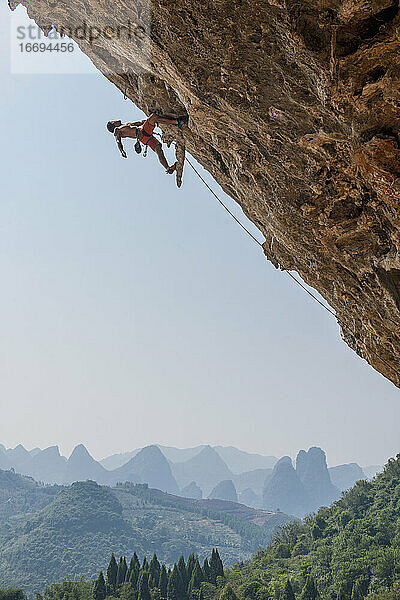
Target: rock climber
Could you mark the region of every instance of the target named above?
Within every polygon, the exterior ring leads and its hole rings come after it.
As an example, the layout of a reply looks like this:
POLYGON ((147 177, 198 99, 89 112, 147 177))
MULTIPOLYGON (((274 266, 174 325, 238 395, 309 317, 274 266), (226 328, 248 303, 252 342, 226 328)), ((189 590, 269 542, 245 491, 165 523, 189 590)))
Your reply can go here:
POLYGON ((141 143, 150 148, 156 153, 161 164, 166 170, 166 174, 174 174, 177 162, 169 166, 162 148, 162 144, 153 134, 154 128, 160 124, 164 124, 181 126, 188 123, 188 117, 186 116, 176 118, 159 116, 153 113, 148 119, 124 124, 119 120, 109 121, 107 124, 108 131, 114 134, 117 144, 123 158, 128 158, 122 143, 122 138, 128 138, 137 139, 135 149, 138 154, 142 151, 141 143))

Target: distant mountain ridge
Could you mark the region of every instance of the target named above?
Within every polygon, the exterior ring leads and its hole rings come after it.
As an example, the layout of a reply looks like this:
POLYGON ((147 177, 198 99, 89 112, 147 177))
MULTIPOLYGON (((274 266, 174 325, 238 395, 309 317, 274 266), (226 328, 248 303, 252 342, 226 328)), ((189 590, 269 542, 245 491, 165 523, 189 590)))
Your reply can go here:
POLYGON ((114 485, 119 482, 147 483, 151 486, 172 493, 178 493, 179 489, 171 471, 169 463, 157 446, 149 446, 139 451, 126 463, 121 467, 112 471, 106 469, 90 455, 85 446, 81 444, 76 446, 68 459, 60 455, 58 447, 54 446, 41 450, 29 452, 22 446, 7 451, 4 446, 0 446, 0 468, 7 470, 13 469, 23 475, 32 477, 36 480, 49 484, 68 485, 77 481, 92 480, 104 485, 114 485))
MULTIPOLYGON (((211 446, 219 455, 226 464, 233 474, 238 475, 247 471, 264 468, 272 469, 278 459, 273 456, 266 456, 254 453, 249 453, 232 446, 211 446)), ((173 463, 180 463, 189 460, 200 453, 208 444, 204 444, 195 447, 187 448, 181 448, 159 445, 158 446, 166 458, 173 463)), ((113 470, 121 466, 128 461, 140 451, 140 449, 136 449, 132 451, 124 453, 114 454, 99 461, 106 469, 113 470)))
POLYGON ((308 452, 300 451, 294 468, 289 456, 278 461, 272 456, 264 456, 243 451, 231 446, 226 447, 205 445, 182 449, 170 446, 154 445, 136 449, 126 453, 113 455, 101 461, 96 461, 82 444, 75 447, 69 458, 62 456, 56 445, 42 450, 38 448, 28 451, 21 444, 11 450, 0 444, 0 469, 11 469, 45 483, 67 485, 77 481, 93 480, 102 485, 113 485, 126 482, 137 483, 147 483, 152 487, 171 493, 194 498, 206 497, 216 488, 219 495, 225 497, 227 481, 231 481, 237 497, 242 502, 254 508, 280 509, 284 512, 301 515, 314 510, 338 497, 341 492, 352 487, 357 480, 372 477, 381 467, 366 467, 365 472, 355 463, 340 465, 327 469, 325 454, 321 449, 311 448, 308 452), (217 488, 221 482, 225 482, 225 493, 224 486, 217 488))

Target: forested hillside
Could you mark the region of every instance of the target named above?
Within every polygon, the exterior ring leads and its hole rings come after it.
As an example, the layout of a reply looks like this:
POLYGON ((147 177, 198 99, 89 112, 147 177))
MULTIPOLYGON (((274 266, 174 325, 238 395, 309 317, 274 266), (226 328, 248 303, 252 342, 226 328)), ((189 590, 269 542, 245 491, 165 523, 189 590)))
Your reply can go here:
MULTIPOLYGON (((44 594, 44 600, 104 600, 108 597, 123 600, 317 600, 400 600, 400 455, 388 462, 384 472, 371 482, 361 481, 330 507, 321 509, 301 522, 295 521, 283 526, 266 548, 257 551, 253 558, 224 570, 219 552, 213 548, 209 562, 203 553, 186 553, 189 561, 165 558, 166 567, 160 564, 155 554, 149 564, 146 558, 140 563, 135 553, 128 565, 125 550, 117 563, 113 555, 106 571, 86 582, 66 582, 51 586, 44 594)), ((124 546, 113 537, 118 531, 127 548, 133 543, 134 518, 127 519, 134 498, 137 505, 150 510, 146 518, 166 520, 166 516, 173 507, 173 496, 165 495, 156 502, 161 492, 130 484, 118 488, 115 493, 92 482, 75 485, 59 493, 53 503, 39 513, 38 528, 47 526, 39 552, 42 561, 35 564, 59 582, 66 577, 78 577, 77 569, 67 561, 73 556, 66 547, 55 557, 61 539, 50 539, 59 528, 60 520, 65 526, 69 541, 82 553, 86 563, 94 570, 96 561, 89 559, 91 550, 97 545, 97 566, 107 564, 100 556, 109 540, 109 549, 124 546), (58 561, 60 576, 50 569, 58 561), (75 544, 79 532, 82 546, 75 544)), ((225 542, 225 547, 219 545, 221 553, 233 548, 236 515, 227 513, 211 523, 210 536, 225 542), (223 522, 230 523, 230 535, 223 522)), ((17 567, 18 583, 30 592, 37 587, 30 556, 22 563, 18 561, 22 550, 22 542, 20 548, 8 556, 12 569, 17 567), (24 568, 32 574, 26 580, 24 568)), ((198 507, 199 525, 216 516, 211 510, 206 517, 202 501, 180 499, 182 511, 189 511, 191 502, 198 507)), ((28 526, 25 538, 21 540, 31 555, 36 551, 28 526)), ((167 546, 174 543, 170 532, 165 532, 167 546)), ((255 525, 250 519, 247 544, 255 525)), ((185 547, 184 536, 181 531, 181 543, 185 547)), ((136 540, 141 539, 136 528, 136 540)))
POLYGON ((228 579, 242 597, 252 600, 275 598, 294 598, 287 589, 288 579, 296 598, 311 600, 318 596, 322 599, 356 600, 379 593, 381 598, 400 598, 400 455, 395 459, 390 460, 383 473, 371 482, 361 481, 329 508, 321 508, 316 515, 306 518, 304 524, 293 522, 282 529, 267 548, 258 552, 251 561, 238 564, 228 571, 228 579))
POLYGON ((277 527, 290 519, 285 515, 256 510, 235 503, 218 500, 193 500, 169 495, 144 485, 126 484, 111 488, 88 481, 76 483, 69 487, 43 486, 28 478, 9 472, 0 472, 3 487, 0 517, 0 586, 21 586, 30 593, 42 590, 45 586, 65 578, 94 577, 109 556, 110 549, 121 555, 129 555, 135 547, 138 553, 152 555, 155 551, 166 564, 173 564, 183 552, 186 556, 196 551, 202 559, 209 554, 214 545, 218 545, 221 555, 227 564, 250 556, 252 552, 268 543, 277 527))

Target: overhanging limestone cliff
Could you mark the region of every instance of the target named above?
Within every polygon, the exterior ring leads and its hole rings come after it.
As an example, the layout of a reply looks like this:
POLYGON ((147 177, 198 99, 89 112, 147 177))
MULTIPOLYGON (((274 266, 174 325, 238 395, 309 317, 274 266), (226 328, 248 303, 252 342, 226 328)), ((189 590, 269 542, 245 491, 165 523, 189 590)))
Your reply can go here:
MULTIPOLYGON (((150 17, 151 28, 146 32, 147 46, 101 34, 96 40, 78 39, 79 45, 101 71, 147 113, 155 110, 169 114, 188 112, 191 121, 185 132, 187 148, 232 198, 236 200, 265 237, 264 252, 275 266, 296 270, 305 281, 321 293, 337 313, 345 341, 383 375, 400 387, 400 20, 398 0, 152 0, 149 4, 140 0, 22 0, 23 5, 42 28, 78 27, 86 23, 104 32, 128 22, 145 27, 144 14, 150 17)), ((19 2, 14 0, 10 4, 13 9, 19 2)))

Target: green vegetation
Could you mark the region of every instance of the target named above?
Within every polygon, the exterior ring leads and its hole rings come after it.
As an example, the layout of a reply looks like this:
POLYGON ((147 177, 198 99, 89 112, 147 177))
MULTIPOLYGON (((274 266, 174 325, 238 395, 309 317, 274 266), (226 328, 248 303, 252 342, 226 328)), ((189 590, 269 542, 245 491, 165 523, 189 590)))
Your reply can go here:
POLYGON ((36 594, 36 600, 94 600, 94 582, 81 579, 77 582, 65 581, 59 584, 53 584, 46 589, 43 594, 36 594))
MULTIPOLYGON (((135 552, 128 565, 125 557, 120 557, 118 564, 113 553, 104 577, 102 570, 95 581, 86 581, 82 579, 76 582, 68 581, 58 584, 53 584, 44 590, 43 595, 36 593, 36 600, 198 600, 216 597, 224 582, 224 568, 217 549, 213 549, 210 561, 206 559, 201 567, 198 555, 190 554, 186 563, 182 554, 172 568, 167 568, 164 563, 160 564, 155 553, 149 564, 145 556, 141 565, 135 552), (203 588, 207 591, 203 595, 203 588), (205 570, 204 564, 208 565, 205 570)), ((0 600, 27 600, 22 590, 0 590, 0 600)), ((223 600, 237 600, 235 596, 227 593, 228 587, 224 591, 223 600)))
MULTIPOLYGON (((291 520, 287 515, 280 513, 275 514, 261 527, 250 520, 254 511, 245 507, 235 513, 221 510, 220 501, 198 501, 165 494, 157 490, 150 489, 147 484, 138 484, 127 483, 117 486, 116 490, 123 490, 142 500, 144 503, 153 504, 167 508, 171 508, 198 515, 214 521, 219 521, 240 536, 242 550, 251 553, 270 542, 274 533, 278 527, 291 520), (251 512, 247 515, 246 510, 251 512)), ((218 539, 210 538, 210 546, 217 541, 219 547, 222 547, 218 539)))
MULTIPOLYGON (((218 550, 213 550, 209 558, 189 552, 187 561, 176 553, 177 544, 189 545, 185 534, 190 533, 204 544, 202 533, 225 540, 224 552, 229 556, 237 534, 225 524, 225 514, 214 520, 196 500, 193 507, 187 501, 150 490, 145 486, 121 486, 112 490, 90 482, 76 484, 59 492, 53 502, 22 527, 25 532, 13 554, 8 555, 12 568, 18 565, 18 584, 32 591, 42 575, 35 579, 35 568, 45 570, 51 577, 78 576, 67 567, 73 556, 76 561, 73 565, 85 563, 87 572, 93 572, 96 556, 98 565, 105 564, 106 560, 99 560, 106 547, 132 547, 135 537, 144 546, 150 547, 140 528, 145 527, 153 532, 152 543, 163 547, 162 534, 170 548, 163 556, 176 555, 173 561, 165 559, 161 565, 153 549, 150 563, 145 556, 141 564, 135 552, 128 564, 123 553, 118 562, 112 554, 105 574, 89 575, 91 581, 66 582, 50 586, 38 600, 361 600, 400 600, 400 454, 396 459, 390 460, 384 471, 371 482, 361 481, 329 508, 322 508, 301 523, 297 521, 284 525, 265 549, 257 551, 253 558, 225 570, 218 550), (59 552, 69 543, 76 555, 71 551, 59 552), (23 562, 17 552, 22 552, 22 541, 24 545, 23 562), (33 544, 40 542, 38 550, 33 544)), ((24 596, 13 596, 18 590, 0 591, 0 600, 24 600, 24 596)), ((4 548, 0 553, 0 560, 6 555, 4 548)))
MULTIPOLYGON (((94 583, 92 593, 92 600, 104 600, 108 597, 117 598, 124 600, 200 600, 202 596, 202 585, 206 584, 214 597, 217 593, 217 587, 224 579, 224 567, 217 548, 213 549, 210 560, 206 559, 201 567, 198 555, 190 554, 186 563, 183 554, 176 563, 169 570, 164 563, 160 564, 155 553, 149 564, 145 556, 141 566, 135 551, 128 568, 125 557, 121 557, 118 566, 113 553, 107 569, 107 576, 105 581, 102 571, 94 583), (122 577, 117 577, 120 572, 122 577)), ((226 600, 234 600, 229 598, 226 595, 226 600)))
MULTIPOLYGON (((227 564, 249 557, 252 552, 266 544, 272 537, 272 532, 279 522, 284 522, 287 517, 278 515, 262 527, 252 522, 255 511, 236 504, 237 515, 223 511, 224 503, 219 501, 196 501, 173 496, 149 489, 146 485, 125 484, 114 488, 102 486, 90 481, 76 483, 69 487, 41 486, 29 478, 24 478, 10 471, 0 471, 0 490, 4 499, 0 512, 0 586, 20 586, 29 594, 39 592, 54 582, 61 581, 67 576, 74 580, 84 577, 92 580, 97 575, 99 566, 106 563, 111 547, 120 555, 129 555, 134 547, 140 555, 157 553, 161 560, 170 565, 177 561, 181 553, 187 556, 196 551, 201 561, 209 554, 213 545, 218 545, 221 556, 227 564)), ((115 576, 119 582, 125 579, 127 565, 117 563, 115 576)))
POLYGON ((361 481, 329 508, 322 508, 314 515, 307 517, 303 524, 294 522, 283 527, 266 549, 257 552, 252 560, 237 564, 228 571, 227 577, 240 597, 252 600, 268 600, 274 598, 294 598, 287 585, 288 579, 295 598, 310 600, 316 598, 337 600, 382 599, 400 599, 400 455, 395 459, 390 460, 383 473, 371 482, 361 481))
POLYGON ((22 589, 7 588, 9 589, 0 589, 0 600, 26 600, 26 596, 22 589))
POLYGON ((16 474, 13 470, 5 471, 0 470, 0 540, 3 541, 13 534, 13 528, 22 520, 47 506, 54 498, 60 488, 57 486, 44 486, 37 483, 32 478, 23 476, 16 474))

